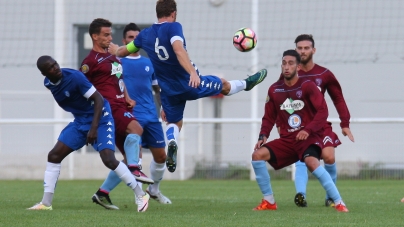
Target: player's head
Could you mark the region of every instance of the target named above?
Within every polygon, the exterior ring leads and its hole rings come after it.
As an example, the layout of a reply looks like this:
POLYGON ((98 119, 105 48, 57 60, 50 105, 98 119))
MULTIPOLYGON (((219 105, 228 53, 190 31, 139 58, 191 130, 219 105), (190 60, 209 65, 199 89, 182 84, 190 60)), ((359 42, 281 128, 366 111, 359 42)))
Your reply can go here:
POLYGON ((55 82, 59 81, 62 77, 62 73, 58 63, 50 56, 44 55, 40 57, 39 57, 37 61, 37 67, 40 71, 42 75, 46 76, 51 82, 55 82))
POLYGON ((134 23, 130 23, 126 25, 123 31, 123 44, 126 45, 132 41, 136 38, 140 31, 140 28, 134 23))
POLYGON ((101 18, 98 18, 93 20, 89 27, 89 33, 91 38, 93 42, 93 46, 97 46, 103 48, 103 49, 108 48, 108 47, 112 40, 112 23, 109 21, 105 19, 101 18))
POLYGON ((282 73, 283 77, 287 80, 290 80, 294 78, 297 74, 297 72, 300 66, 299 65, 301 60, 300 56, 296 50, 292 50, 291 48, 291 50, 287 50, 283 52, 282 63, 282 73))
POLYGON ((176 20, 177 10, 177 6, 175 0, 158 0, 156 4, 156 14, 158 19, 162 18, 166 18, 171 22, 175 22, 176 20))
POLYGON ((315 43, 312 35, 308 34, 300 34, 295 40, 296 47, 296 51, 298 52, 301 57, 301 63, 304 65, 311 61, 312 61, 313 54, 314 54, 316 50, 315 47, 315 43))

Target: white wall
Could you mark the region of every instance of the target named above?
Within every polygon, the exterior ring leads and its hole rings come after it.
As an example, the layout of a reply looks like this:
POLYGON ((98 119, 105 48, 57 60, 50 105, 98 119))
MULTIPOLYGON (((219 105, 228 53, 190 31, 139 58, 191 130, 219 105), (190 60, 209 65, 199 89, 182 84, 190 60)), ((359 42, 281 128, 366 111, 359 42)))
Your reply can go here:
MULTIPOLYGON (((306 0, 302 1, 284 0, 261 0, 259 9, 258 45, 255 51, 259 53, 259 68, 268 68, 269 76, 259 87, 259 117, 262 113, 267 89, 279 76, 281 55, 283 51, 294 47, 294 38, 301 33, 310 33, 315 36, 317 50, 315 61, 332 70, 341 83, 352 118, 379 117, 403 117, 404 83, 402 79, 404 52, 404 4, 399 0, 383 0, 355 1, 346 0, 334 1, 306 0)), ((3 53, 0 57, 0 118, 53 118, 53 99, 42 84, 42 77, 35 67, 37 57, 44 54, 54 55, 54 29, 55 25, 54 0, 17 0, 0 2, 0 48, 3 53)), ((212 6, 208 0, 178 0, 178 21, 182 23, 190 57, 198 66, 203 74, 220 74, 229 79, 244 79, 251 70, 251 54, 237 52, 231 44, 231 37, 238 28, 251 26, 251 6, 249 0, 228 0, 219 7, 212 6)), ((116 4, 103 0, 65 0, 65 22, 64 53, 64 67, 75 67, 81 59, 77 59, 77 39, 74 25, 90 23, 94 18, 101 17, 106 18, 117 24, 132 22, 147 24, 155 22, 155 0, 123 0, 116 4)), ((356 140, 355 144, 343 137, 337 124, 335 130, 344 144, 337 149, 337 161, 404 162, 401 138, 402 124, 351 124, 356 140)), ((0 154, 18 154, 21 165, 17 168, 29 168, 30 159, 24 159, 24 153, 39 154, 45 160, 43 153, 51 149, 54 143, 52 125, 32 126, 0 125, 0 154)), ((255 136, 259 132, 251 132, 248 125, 224 124, 222 131, 222 160, 249 164, 251 149, 251 135, 255 136)), ((197 154, 197 141, 198 127, 194 124, 185 124, 187 170, 192 170, 193 166, 187 164, 199 160, 213 161, 213 124, 203 125, 204 151, 202 155, 197 154)), ((243 92, 223 99, 223 118, 250 118, 250 93, 243 92)), ((187 103, 185 118, 196 118, 198 111, 197 101, 187 103)), ((213 100, 207 98, 202 101, 204 117, 213 117, 213 100)), ((328 97, 331 118, 338 118, 337 114, 328 97)), ((68 119, 70 114, 63 114, 68 119)), ((277 137, 275 132, 271 138, 277 137)))

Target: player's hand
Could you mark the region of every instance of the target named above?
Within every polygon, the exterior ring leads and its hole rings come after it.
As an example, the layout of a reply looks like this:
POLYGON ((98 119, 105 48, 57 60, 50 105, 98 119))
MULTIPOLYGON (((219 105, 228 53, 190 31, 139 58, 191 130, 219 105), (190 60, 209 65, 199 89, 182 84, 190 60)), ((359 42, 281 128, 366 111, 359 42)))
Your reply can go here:
POLYGON ((119 46, 111 42, 108 48, 108 52, 113 55, 116 55, 117 49, 118 51, 119 46))
POLYGON ((89 144, 91 145, 95 143, 97 139, 97 128, 95 128, 91 127, 87 134, 86 143, 86 145, 90 145, 89 144))
POLYGON ((309 134, 309 133, 303 130, 300 130, 296 137, 296 140, 306 140, 308 138, 309 134))
POLYGON ((350 129, 348 128, 342 128, 342 133, 344 136, 348 136, 348 137, 352 142, 356 142, 354 140, 353 134, 352 134, 350 129))
POLYGON ((161 112, 160 113, 161 119, 165 122, 167 122, 166 115, 163 109, 161 107, 161 112))
POLYGON ((133 109, 136 104, 136 101, 132 99, 129 98, 125 100, 127 104, 127 107, 133 109))
POLYGON ((197 88, 200 84, 200 78, 197 74, 195 70, 194 73, 193 71, 190 75, 189 87, 190 86, 194 88, 197 88))
POLYGON ((256 150, 263 146, 267 140, 267 136, 266 138, 264 135, 263 140, 258 140, 254 147, 254 150, 256 150))

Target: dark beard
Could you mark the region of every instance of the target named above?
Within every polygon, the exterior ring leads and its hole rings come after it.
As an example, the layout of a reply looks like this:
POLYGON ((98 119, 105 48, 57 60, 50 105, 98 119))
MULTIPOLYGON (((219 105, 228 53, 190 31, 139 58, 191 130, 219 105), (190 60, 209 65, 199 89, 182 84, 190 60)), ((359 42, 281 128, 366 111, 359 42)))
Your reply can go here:
POLYGON ((301 59, 301 64, 303 65, 307 64, 311 59, 312 61, 313 54, 310 54, 310 56, 309 54, 305 60, 301 59))

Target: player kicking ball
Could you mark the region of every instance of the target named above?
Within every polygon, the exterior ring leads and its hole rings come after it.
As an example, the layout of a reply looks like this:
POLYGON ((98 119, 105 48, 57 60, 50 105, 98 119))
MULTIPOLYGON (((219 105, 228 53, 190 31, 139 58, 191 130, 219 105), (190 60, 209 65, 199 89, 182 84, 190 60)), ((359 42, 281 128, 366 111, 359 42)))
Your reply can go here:
POLYGON ((274 198, 270 182, 270 177, 266 165, 266 161, 276 170, 283 168, 294 163, 299 160, 303 161, 311 172, 319 181, 329 196, 335 203, 335 209, 340 212, 348 212, 336 186, 329 174, 320 164, 319 160, 321 156, 323 127, 326 122, 328 115, 328 111, 326 103, 322 94, 318 89, 315 83, 307 79, 301 78, 297 74, 300 62, 300 55, 294 50, 288 50, 283 53, 282 64, 282 72, 284 79, 278 81, 270 86, 265 107, 265 113, 262 119, 260 134, 252 155, 252 164, 256 177, 257 183, 264 197, 259 205, 252 210, 277 210, 277 205, 274 198), (280 138, 266 143, 268 136, 278 118, 280 129, 280 138))
MULTIPOLYGON (((114 154, 115 146, 114 139, 110 139, 114 132, 114 120, 111 113, 110 105, 80 71, 72 69, 60 68, 57 62, 51 56, 40 56, 37 61, 37 67, 46 78, 44 80, 44 86, 50 90, 55 100, 62 109, 73 114, 75 120, 68 124, 62 131, 55 146, 48 154, 48 161, 46 167, 44 178, 44 194, 41 202, 36 204, 27 210, 52 210, 52 201, 61 168, 61 162, 72 152, 79 149, 85 145, 91 144, 99 154, 105 166, 114 171, 119 178, 138 195, 140 192, 136 191, 139 187, 135 178, 126 165, 116 159, 114 154)), ((147 210, 150 196, 147 194, 142 197, 142 203, 138 205, 138 212, 143 212, 147 210)))
POLYGON ((228 81, 213 75, 208 75, 202 76, 196 66, 190 59, 186 47, 186 41, 183 32, 182 25, 176 21, 177 17, 177 5, 175 0, 158 0, 156 4, 156 13, 158 21, 150 27, 142 30, 138 35, 135 40, 121 47, 111 43, 108 52, 119 57, 124 57, 136 52, 141 48, 147 53, 153 65, 158 82, 161 88, 161 99, 162 105, 161 118, 167 123, 166 132, 166 137, 168 141, 166 165, 169 172, 173 172, 176 170, 178 145, 177 140, 183 124, 183 118, 186 102, 188 101, 221 94, 228 96, 244 91, 249 91, 264 80, 267 74, 267 70, 263 69, 243 80, 236 80, 228 81))

